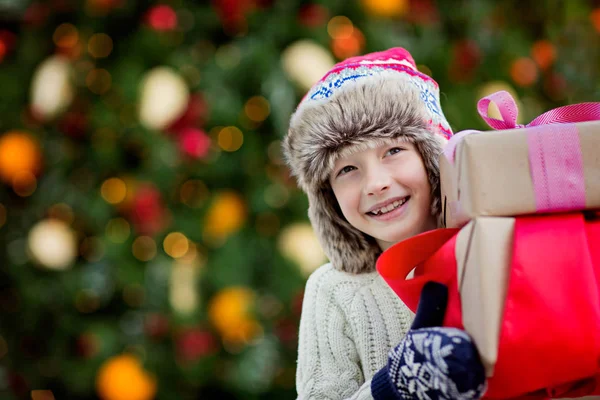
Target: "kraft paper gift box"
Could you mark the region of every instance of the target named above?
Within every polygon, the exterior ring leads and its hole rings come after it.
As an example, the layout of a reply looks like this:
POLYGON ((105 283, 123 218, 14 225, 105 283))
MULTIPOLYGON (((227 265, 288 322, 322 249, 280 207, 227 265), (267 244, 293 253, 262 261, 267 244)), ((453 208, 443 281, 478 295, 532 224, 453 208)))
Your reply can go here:
MULTIPOLYGON (((592 379, 586 384, 600 387, 598 360, 600 356, 600 308, 598 277, 600 270, 600 250, 594 243, 600 243, 600 220, 585 221, 582 213, 565 213, 557 215, 517 217, 477 217, 461 229, 440 229, 415 236, 393 246, 382 254, 377 263, 377 270, 408 307, 416 311, 421 288, 425 282, 432 280, 444 283, 449 287, 448 306, 443 326, 462 328, 472 337, 490 380, 488 394, 492 398, 508 398, 539 390, 566 395, 553 397, 569 397, 573 385, 580 385, 582 379, 592 379), (414 278, 407 278, 408 273, 413 270, 414 278)), ((600 394, 592 391, 583 394, 600 394)))
POLYGON ((492 132, 462 131, 453 136, 445 148, 440 163, 445 227, 459 227, 475 216, 507 216, 598 208, 600 201, 600 176, 598 172, 600 160, 595 150, 599 145, 598 135, 593 134, 600 122, 600 102, 580 103, 561 107, 545 112, 526 125, 517 124, 518 107, 511 95, 505 91, 499 91, 478 100, 477 111, 486 123, 498 131, 492 132), (489 114, 489 107, 492 103, 496 105, 501 119, 492 118, 489 114), (510 137, 502 137, 498 134, 510 134, 510 137))
POLYGON ((487 131, 468 134, 456 141, 453 158, 443 154, 440 159, 440 171, 443 213, 446 227, 460 227, 473 218, 479 216, 512 216, 529 214, 600 208, 600 121, 572 124, 557 124, 498 131, 487 131))

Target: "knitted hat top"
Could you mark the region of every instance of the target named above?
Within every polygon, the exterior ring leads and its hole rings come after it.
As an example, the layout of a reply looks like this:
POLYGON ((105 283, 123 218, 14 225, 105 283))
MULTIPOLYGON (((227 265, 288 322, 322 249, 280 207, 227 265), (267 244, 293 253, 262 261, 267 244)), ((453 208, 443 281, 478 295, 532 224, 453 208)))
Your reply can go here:
POLYGON ((304 107, 308 107, 320 104, 330 98, 337 92, 344 90, 352 90, 353 84, 367 80, 371 77, 387 72, 392 72, 404 75, 409 83, 417 88, 424 106, 430 118, 427 122, 445 138, 449 139, 452 132, 440 106, 439 95, 439 87, 436 81, 427 75, 419 72, 411 54, 403 48, 393 48, 388 50, 349 58, 337 64, 322 78, 314 85, 304 97, 297 108, 296 114, 304 107))
POLYGON ((350 58, 338 63, 318 82, 306 94, 291 117, 289 129, 283 143, 284 155, 301 188, 307 193, 309 201, 309 218, 324 250, 335 268, 352 273, 374 271, 376 260, 381 251, 375 239, 361 232, 348 223, 342 214, 328 180, 329 175, 337 158, 349 152, 367 149, 401 138, 413 143, 423 160, 433 195, 432 214, 437 217, 440 211, 439 176, 438 159, 444 143, 453 134, 440 106, 438 85, 432 78, 418 71, 411 55, 403 48, 393 48, 388 50, 350 58))

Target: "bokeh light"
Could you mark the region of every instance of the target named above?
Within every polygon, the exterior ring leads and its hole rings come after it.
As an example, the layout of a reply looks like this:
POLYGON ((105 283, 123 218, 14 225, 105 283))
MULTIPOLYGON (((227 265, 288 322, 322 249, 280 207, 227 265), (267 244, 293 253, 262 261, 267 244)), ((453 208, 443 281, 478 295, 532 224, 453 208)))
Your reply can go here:
POLYGON ((200 180, 194 179, 190 179, 183 184, 180 189, 180 198, 182 202, 189 207, 196 208, 202 206, 208 197, 209 193, 208 189, 204 183, 200 180))
POLYGON ((64 222, 65 224, 70 225, 74 222, 75 218, 75 214, 72 208, 68 204, 62 203, 58 203, 53 205, 48 209, 47 214, 49 218, 56 219, 64 222))
POLYGON ((151 237, 147 236, 140 236, 135 239, 132 245, 132 252, 135 257, 139 260, 145 262, 152 260, 156 256, 157 252, 157 248, 156 243, 151 237))
POLYGON ((215 54, 215 61, 217 65, 223 69, 227 70, 232 69, 238 66, 241 60, 241 53, 240 48, 232 44, 227 44, 229 45, 224 45, 218 48, 215 54))
POLYGON ((108 57, 111 53, 113 49, 113 42, 110 36, 104 33, 97 33, 90 38, 88 42, 88 52, 95 58, 103 58, 108 57))
POLYGON ((249 119, 255 122, 261 122, 265 120, 269 116, 270 112, 270 105, 267 99, 262 96, 254 96, 247 101, 244 107, 244 111, 249 119))
POLYGON ((108 179, 104 181, 101 187, 101 194, 105 201, 111 204, 117 204, 122 202, 126 198, 127 192, 127 187, 124 181, 119 178, 114 177, 108 179))
POLYGON ((348 17, 342 16, 336 16, 331 18, 327 25, 327 31, 329 35, 332 39, 341 38, 346 38, 351 36, 354 26, 352 22, 348 17))
POLYGON ((221 149, 225 151, 232 152, 236 151, 240 149, 243 143, 243 134, 240 129, 234 126, 222 128, 218 134, 218 144, 221 149))
POLYGON ((266 203, 271 207, 276 208, 280 208, 284 206, 287 202, 289 198, 289 191, 286 187, 279 184, 271 184, 265 189, 264 198, 266 203))
POLYGON ((13 189, 18 196, 23 197, 27 197, 32 195, 35 191, 37 187, 37 180, 34 174, 28 171, 20 171, 14 174, 13 181, 13 189))
POLYGON ((539 40, 533 44, 531 53, 534 60, 541 70, 545 70, 549 68, 554 62, 556 58, 556 48, 550 41, 546 40, 539 40))
POLYGON ((185 235, 179 232, 172 232, 166 236, 163 243, 163 247, 166 253, 170 256, 174 258, 180 258, 184 256, 188 252, 189 248, 189 241, 185 235))
POLYGON ((76 27, 69 23, 63 23, 56 28, 53 35, 53 40, 56 46, 63 48, 71 48, 78 44, 79 38, 79 33, 76 27))
POLYGON ((525 87, 530 86, 536 82, 538 77, 538 70, 536 65, 534 61, 530 58, 525 57, 521 57, 514 61, 511 65, 510 69, 510 73, 511 77, 516 84, 520 86, 525 87))
POLYGON ((115 218, 110 220, 107 224, 106 229, 106 234, 109 240, 115 243, 124 243, 129 237, 131 232, 131 228, 129 222, 123 218, 115 218))
POLYGON ((89 89, 91 91, 96 94, 103 94, 109 91, 111 87, 112 83, 112 76, 107 70, 100 68, 96 69, 93 69, 87 74, 86 79, 86 85, 89 89))

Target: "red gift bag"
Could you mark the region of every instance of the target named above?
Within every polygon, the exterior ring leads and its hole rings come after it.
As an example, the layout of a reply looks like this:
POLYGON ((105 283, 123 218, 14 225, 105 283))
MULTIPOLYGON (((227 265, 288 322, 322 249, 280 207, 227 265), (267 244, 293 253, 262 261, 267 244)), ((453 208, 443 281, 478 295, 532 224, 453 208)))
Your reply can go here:
MULTIPOLYGON (((508 282, 500 333, 498 355, 493 374, 488 381, 487 398, 524 398, 577 397, 597 393, 599 389, 600 357, 600 220, 585 220, 582 213, 519 217, 515 219, 514 236, 508 282)), ((446 284, 449 289, 448 309, 443 325, 463 329, 461 303, 457 282, 457 263, 455 255, 457 229, 440 229, 422 234, 395 245, 382 254, 377 263, 378 271, 394 291, 415 312, 417 308, 420 292, 427 281, 435 281, 446 284), (415 278, 406 280, 406 276, 415 267, 415 278)))

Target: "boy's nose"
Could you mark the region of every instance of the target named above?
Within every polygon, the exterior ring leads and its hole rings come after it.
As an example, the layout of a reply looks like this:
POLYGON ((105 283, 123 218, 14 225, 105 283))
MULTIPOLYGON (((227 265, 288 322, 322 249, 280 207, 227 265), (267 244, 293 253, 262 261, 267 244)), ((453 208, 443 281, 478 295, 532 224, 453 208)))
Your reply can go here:
POLYGON ((364 187, 365 189, 365 194, 371 196, 375 195, 379 195, 383 193, 389 189, 390 185, 390 178, 386 174, 379 172, 381 173, 373 174, 367 177, 366 183, 364 187))

